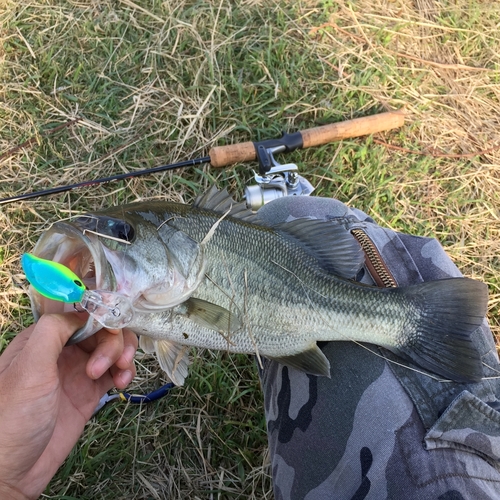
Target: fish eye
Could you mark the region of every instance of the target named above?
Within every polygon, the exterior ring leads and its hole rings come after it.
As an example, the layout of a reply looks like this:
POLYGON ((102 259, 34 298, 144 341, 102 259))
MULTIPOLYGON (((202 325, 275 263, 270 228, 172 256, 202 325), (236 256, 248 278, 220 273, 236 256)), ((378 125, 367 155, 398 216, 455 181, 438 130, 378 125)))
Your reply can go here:
POLYGON ((119 239, 127 241, 132 241, 135 235, 135 231, 131 225, 124 221, 118 221, 114 224, 113 231, 114 235, 119 239))
POLYGON ((79 287, 83 287, 83 283, 82 282, 78 280, 74 280, 75 285, 77 285, 79 287))

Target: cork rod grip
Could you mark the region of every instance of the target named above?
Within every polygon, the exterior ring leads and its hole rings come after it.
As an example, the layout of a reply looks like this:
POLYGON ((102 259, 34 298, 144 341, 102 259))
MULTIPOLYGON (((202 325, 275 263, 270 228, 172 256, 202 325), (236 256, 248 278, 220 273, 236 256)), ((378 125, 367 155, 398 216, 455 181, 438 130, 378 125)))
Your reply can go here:
POLYGON ((253 142, 245 142, 243 143, 235 144, 224 146, 217 146, 209 150, 210 162, 213 167, 222 167, 234 164, 255 160, 256 156, 255 148, 253 142))
POLYGON ((388 112, 327 125, 304 130, 301 132, 303 140, 303 148, 307 148, 321 145, 345 139, 367 135, 400 127, 404 124, 404 113, 396 111, 394 112, 388 112))
MULTIPOLYGON (((400 127, 404 122, 404 113, 397 111, 393 112, 388 112, 323 126, 307 129, 301 132, 304 148, 322 145, 339 140, 371 134, 400 127)), ((209 152, 210 162, 213 167, 222 167, 238 163, 256 160, 256 154, 253 141, 244 143, 214 147, 209 152)))

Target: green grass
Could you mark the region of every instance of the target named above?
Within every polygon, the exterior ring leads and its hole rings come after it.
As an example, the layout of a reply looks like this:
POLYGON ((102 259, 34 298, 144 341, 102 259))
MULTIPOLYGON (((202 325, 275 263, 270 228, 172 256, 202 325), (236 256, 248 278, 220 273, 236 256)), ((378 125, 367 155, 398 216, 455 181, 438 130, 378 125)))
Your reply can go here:
MULTIPOLYGON (((400 130, 299 151, 279 160, 298 163, 301 173, 316 186, 316 195, 334 197, 368 212, 379 224, 410 233, 437 237, 466 275, 487 281, 491 292, 490 321, 495 334, 500 335, 500 143, 498 137, 500 81, 500 14, 494 3, 444 0, 421 12, 410 1, 306 2, 204 0, 71 2, 53 0, 6 1, 0 16, 0 197, 206 155, 211 146, 277 137, 283 129, 292 131, 402 107, 407 110, 407 124, 400 130), (76 117, 78 122, 53 130, 76 117)), ((170 498, 272 498, 262 397, 252 358, 200 351, 196 356, 186 385, 162 401, 146 407, 113 404, 91 421, 79 444, 46 491, 46 498, 161 498, 160 489, 170 498)), ((223 170, 201 167, 93 187, 0 208, 0 350, 32 320, 22 283, 19 256, 32 248, 41 233, 54 221, 91 209, 143 199, 166 198, 187 202, 214 183, 241 196, 245 185, 252 181, 251 163, 223 170)), ((134 392, 153 390, 161 384, 161 374, 153 358, 142 358, 134 392)))

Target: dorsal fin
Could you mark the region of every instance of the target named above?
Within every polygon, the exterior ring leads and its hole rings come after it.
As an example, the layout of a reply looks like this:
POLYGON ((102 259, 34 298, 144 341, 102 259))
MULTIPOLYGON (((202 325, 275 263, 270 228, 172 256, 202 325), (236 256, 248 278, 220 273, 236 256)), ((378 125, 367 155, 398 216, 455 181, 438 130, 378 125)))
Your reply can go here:
POLYGON ((193 204, 195 208, 214 211, 223 215, 230 211, 227 215, 231 217, 265 226, 272 227, 285 237, 293 240, 309 253, 315 257, 322 268, 343 278, 350 279, 355 277, 364 264, 364 254, 359 244, 352 234, 341 225, 328 221, 316 219, 302 218, 287 222, 276 224, 271 224, 267 221, 263 221, 255 214, 247 208, 245 202, 235 202, 226 190, 219 191, 214 184, 206 193, 197 197, 193 204))
POLYGON ((228 216, 249 222, 255 222, 257 219, 256 215, 249 209, 247 207, 245 202, 236 202, 228 193, 227 189, 219 190, 214 184, 210 189, 203 194, 198 196, 193 203, 194 208, 209 210, 219 213, 222 215, 226 213, 230 210, 228 216))
POLYGON ((364 264, 365 260, 363 251, 358 242, 344 226, 330 221, 316 219, 303 218, 271 226, 288 239, 292 240, 310 254, 314 256, 322 268, 329 272, 346 279, 354 279, 364 264))

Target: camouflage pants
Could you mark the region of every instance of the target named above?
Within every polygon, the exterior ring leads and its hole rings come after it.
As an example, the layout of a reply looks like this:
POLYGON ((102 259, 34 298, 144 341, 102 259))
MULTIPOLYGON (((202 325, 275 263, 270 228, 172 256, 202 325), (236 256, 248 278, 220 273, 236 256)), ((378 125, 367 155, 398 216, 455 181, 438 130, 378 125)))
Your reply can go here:
MULTIPOLYGON (((472 337, 482 354, 485 377, 479 384, 465 384, 440 381, 408 369, 408 364, 387 351, 368 344, 363 346, 347 342, 330 342, 319 345, 331 363, 331 379, 312 376, 267 360, 261 373, 276 499, 358 499, 434 499, 445 500, 474 499, 500 499, 500 397, 499 363, 490 329, 485 321, 472 337)), ((262 218, 278 222, 304 217, 327 219, 351 231, 358 230, 374 245, 389 274, 398 286, 461 275, 436 240, 397 233, 380 227, 361 211, 349 209, 337 200, 301 197, 293 200, 284 198, 259 210, 262 218)), ((357 279, 372 284, 379 280, 376 271, 367 266, 357 279)))

